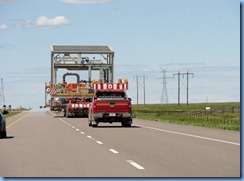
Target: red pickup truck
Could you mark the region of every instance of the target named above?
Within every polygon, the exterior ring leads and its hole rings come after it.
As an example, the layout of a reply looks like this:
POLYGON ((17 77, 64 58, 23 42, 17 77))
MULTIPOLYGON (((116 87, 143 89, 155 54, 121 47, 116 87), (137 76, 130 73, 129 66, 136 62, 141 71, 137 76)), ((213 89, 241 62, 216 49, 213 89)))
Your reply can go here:
POLYGON ((132 112, 131 99, 127 97, 127 95, 125 91, 120 89, 115 90, 111 89, 107 89, 105 90, 95 90, 91 105, 89 108, 89 114, 88 118, 89 126, 96 127, 97 127, 100 122, 110 123, 117 122, 121 122, 122 126, 125 127, 130 127, 132 123, 132 112))

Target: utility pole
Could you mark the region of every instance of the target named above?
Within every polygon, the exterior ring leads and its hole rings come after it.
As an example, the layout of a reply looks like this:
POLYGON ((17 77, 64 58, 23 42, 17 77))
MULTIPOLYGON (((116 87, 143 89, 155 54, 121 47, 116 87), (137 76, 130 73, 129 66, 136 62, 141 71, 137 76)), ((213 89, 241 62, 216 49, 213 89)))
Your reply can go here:
POLYGON ((144 106, 146 103, 146 99, 145 101, 146 97, 146 88, 145 84, 146 86, 145 79, 145 78, 149 78, 148 77, 144 75, 142 76, 137 76, 139 75, 133 77, 136 78, 136 82, 137 94, 137 104, 138 106, 139 98, 139 83, 138 79, 141 78, 143 78, 143 87, 142 85, 143 89, 144 102, 144 106))
POLYGON ((137 106, 138 104, 138 76, 134 76, 136 77, 136 84, 137 96, 137 106))
POLYGON ((194 77, 194 73, 189 73, 189 71, 188 71, 185 73, 180 73, 180 72, 179 70, 177 74, 173 74, 173 76, 176 75, 178 76, 178 107, 180 104, 180 76, 182 75, 184 79, 184 75, 187 75, 187 88, 186 86, 187 92, 187 105, 188 107, 189 92, 189 75, 193 75, 191 76, 194 77))
POLYGON ((174 75, 178 75, 178 107, 180 104, 180 75, 181 75, 179 70, 177 74, 173 74, 173 76, 174 78, 174 75))
POLYGON ((193 75, 191 76, 194 77, 194 74, 193 73, 189 73, 189 71, 187 71, 186 75, 187 73, 187 107, 188 105, 189 91, 189 75, 193 75))
POLYGON ((149 78, 148 77, 143 75, 143 83, 144 97, 144 106, 146 103, 146 85, 145 78, 149 78))

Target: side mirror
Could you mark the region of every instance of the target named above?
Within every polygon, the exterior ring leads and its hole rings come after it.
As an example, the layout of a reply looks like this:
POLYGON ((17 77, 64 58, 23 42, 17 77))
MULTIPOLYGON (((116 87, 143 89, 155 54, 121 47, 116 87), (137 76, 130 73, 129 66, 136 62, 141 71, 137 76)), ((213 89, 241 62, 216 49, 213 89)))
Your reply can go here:
POLYGON ((130 99, 129 97, 128 100, 132 101, 131 97, 130 99))

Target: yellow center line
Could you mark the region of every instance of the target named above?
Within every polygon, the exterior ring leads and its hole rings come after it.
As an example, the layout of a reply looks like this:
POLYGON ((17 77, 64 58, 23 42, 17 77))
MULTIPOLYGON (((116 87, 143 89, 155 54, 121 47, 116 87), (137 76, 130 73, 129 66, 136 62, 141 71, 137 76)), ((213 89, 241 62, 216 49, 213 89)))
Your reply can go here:
POLYGON ((26 113, 26 114, 22 116, 16 120, 12 123, 7 126, 6 128, 9 128, 10 127, 21 120, 29 114, 30 113, 26 113))

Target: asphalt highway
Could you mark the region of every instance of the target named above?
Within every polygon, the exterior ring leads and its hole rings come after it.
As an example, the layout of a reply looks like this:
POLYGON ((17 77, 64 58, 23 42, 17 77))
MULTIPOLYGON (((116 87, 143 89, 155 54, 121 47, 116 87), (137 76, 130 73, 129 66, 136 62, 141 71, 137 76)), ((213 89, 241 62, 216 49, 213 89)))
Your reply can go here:
POLYGON ((67 118, 43 108, 40 112, 26 112, 7 118, 7 133, 8 137, 4 139, 0 139, 0 176, 3 177, 240 177, 240 132, 232 131, 228 131, 206 128, 174 124, 156 122, 134 119, 132 127, 126 128, 117 123, 109 124, 105 123, 101 124, 96 128, 88 127, 88 122, 87 118, 67 118))

